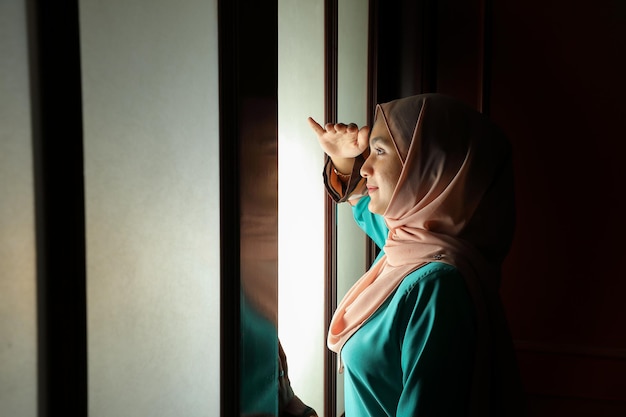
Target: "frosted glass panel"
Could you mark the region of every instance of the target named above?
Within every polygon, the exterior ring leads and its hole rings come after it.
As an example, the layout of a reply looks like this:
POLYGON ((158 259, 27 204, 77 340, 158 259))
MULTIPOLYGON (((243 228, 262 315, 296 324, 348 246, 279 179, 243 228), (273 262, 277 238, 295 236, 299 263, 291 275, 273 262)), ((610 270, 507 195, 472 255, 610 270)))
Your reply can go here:
POLYGON ((24 0, 2 0, 0 6, 0 222, 0 416, 23 417, 36 417, 37 411, 36 289, 36 271, 33 178, 28 55, 26 24, 26 6, 24 0))
POLYGON ((324 118, 324 0, 279 0, 279 86, 278 90, 279 148, 279 257, 279 337, 287 356, 290 380, 296 395, 322 415, 324 411, 323 379, 324 331, 324 193, 321 175, 324 156, 306 120, 309 115, 321 122, 324 118))
POLYGON ((219 276, 218 85, 216 0, 157 1, 81 0, 80 5, 84 116, 88 312, 89 394, 89 417, 186 416, 219 415, 219 276))

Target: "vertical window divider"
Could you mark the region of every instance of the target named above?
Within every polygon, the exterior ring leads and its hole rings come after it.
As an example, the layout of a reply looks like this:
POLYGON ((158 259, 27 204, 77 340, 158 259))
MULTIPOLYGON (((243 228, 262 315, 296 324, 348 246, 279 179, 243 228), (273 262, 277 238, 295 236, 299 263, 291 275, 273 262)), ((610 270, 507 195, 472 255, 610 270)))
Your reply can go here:
POLYGON ((238 103, 239 96, 237 46, 239 45, 237 12, 240 1, 218 1, 218 49, 219 71, 219 118, 220 232, 220 413, 222 417, 236 416, 240 414, 240 264, 239 182, 238 103))
MULTIPOLYGON (((338 68, 338 0, 325 0, 324 7, 325 77, 325 122, 336 122, 337 116, 337 90, 338 68)), ((336 204, 329 196, 325 194, 325 302, 324 321, 325 325, 324 340, 327 338, 329 325, 337 305, 337 261, 336 204)), ((324 416, 329 417, 335 416, 337 412, 337 360, 335 353, 331 351, 324 344, 324 416)))
POLYGON ((37 347, 38 369, 38 413, 39 417, 58 416, 86 416, 88 411, 86 259, 84 170, 80 39, 78 0, 54 2, 31 0, 27 3, 27 16, 32 125, 37 273, 37 347))

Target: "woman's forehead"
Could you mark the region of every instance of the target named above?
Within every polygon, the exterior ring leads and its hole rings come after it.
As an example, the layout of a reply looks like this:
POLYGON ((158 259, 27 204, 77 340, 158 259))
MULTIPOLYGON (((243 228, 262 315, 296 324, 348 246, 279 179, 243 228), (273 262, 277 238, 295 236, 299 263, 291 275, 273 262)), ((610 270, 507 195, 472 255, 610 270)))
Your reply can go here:
POLYGON ((370 144, 376 140, 393 141, 386 126, 384 119, 381 117, 377 117, 374 123, 370 132, 369 138, 370 144))

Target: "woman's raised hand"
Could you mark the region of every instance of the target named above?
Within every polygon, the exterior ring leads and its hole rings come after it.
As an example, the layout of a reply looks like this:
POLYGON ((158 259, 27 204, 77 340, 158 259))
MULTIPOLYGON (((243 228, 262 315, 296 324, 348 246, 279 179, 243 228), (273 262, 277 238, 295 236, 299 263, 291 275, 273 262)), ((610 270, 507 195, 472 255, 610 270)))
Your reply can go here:
POLYGON ((323 127, 312 118, 308 117, 309 124, 318 137, 319 144, 324 152, 335 162, 340 159, 353 159, 362 153, 368 147, 369 126, 364 126, 359 129, 357 125, 353 123, 348 124, 338 123, 335 124, 329 123, 323 127))

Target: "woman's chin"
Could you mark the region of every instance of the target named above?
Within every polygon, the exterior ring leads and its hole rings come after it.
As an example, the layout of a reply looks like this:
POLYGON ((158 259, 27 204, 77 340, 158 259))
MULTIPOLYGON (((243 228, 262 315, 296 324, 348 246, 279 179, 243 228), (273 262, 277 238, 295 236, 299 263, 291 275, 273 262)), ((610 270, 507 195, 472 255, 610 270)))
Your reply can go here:
POLYGON ((368 205, 368 207, 369 211, 375 214, 383 215, 384 210, 380 210, 380 206, 379 208, 371 199, 368 205))

